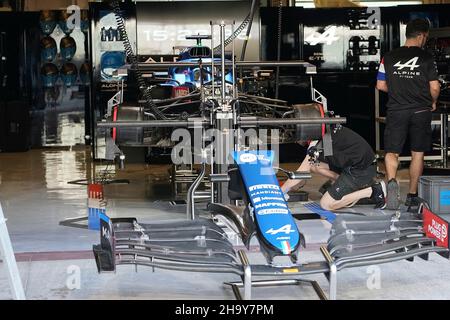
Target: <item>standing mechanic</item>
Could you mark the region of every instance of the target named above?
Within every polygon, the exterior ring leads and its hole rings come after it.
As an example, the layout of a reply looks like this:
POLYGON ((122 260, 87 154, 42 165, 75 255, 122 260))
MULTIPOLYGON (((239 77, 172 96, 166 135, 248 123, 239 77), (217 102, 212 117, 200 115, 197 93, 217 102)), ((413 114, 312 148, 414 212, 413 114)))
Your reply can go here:
POLYGON ((424 162, 424 153, 430 149, 432 140, 431 129, 432 111, 436 110, 436 105, 440 90, 435 62, 431 54, 422 49, 426 43, 430 27, 429 21, 424 19, 415 19, 408 23, 406 29, 406 40, 405 45, 386 54, 381 62, 377 79, 377 89, 388 93, 389 99, 387 105, 387 110, 385 136, 385 162, 388 180, 386 201, 388 209, 398 209, 400 205, 400 191, 396 177, 399 160, 398 160, 408 134, 411 142, 410 148, 412 156, 410 167, 410 186, 405 205, 412 205, 416 201, 419 177, 422 175, 424 162))
MULTIPOLYGON (((359 135, 353 131, 340 125, 336 125, 331 132, 333 156, 324 157, 319 151, 323 142, 321 141, 315 146, 311 143, 307 155, 298 170, 302 172, 310 172, 319 174, 334 181, 322 198, 320 202, 321 207, 326 210, 336 210, 353 205, 361 199, 370 198, 376 203, 376 208, 384 209, 385 205, 385 200, 386 188, 384 182, 378 183, 374 181, 377 173, 375 155, 370 145, 359 135)), ((302 180, 287 180, 282 187, 282 191, 286 194, 293 188, 300 184, 302 180)))

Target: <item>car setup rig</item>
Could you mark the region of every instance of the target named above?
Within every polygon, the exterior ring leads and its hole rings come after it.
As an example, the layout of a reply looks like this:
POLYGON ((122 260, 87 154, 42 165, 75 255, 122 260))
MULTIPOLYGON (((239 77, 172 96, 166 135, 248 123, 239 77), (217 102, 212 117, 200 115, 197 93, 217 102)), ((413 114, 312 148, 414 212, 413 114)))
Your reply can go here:
MULTIPOLYGON (((210 82, 199 84, 200 114, 194 117, 180 118, 169 118, 164 114, 164 108, 147 99, 152 120, 104 121, 97 123, 98 128, 106 128, 112 131, 105 144, 112 159, 124 160, 124 156, 114 140, 113 129, 168 128, 184 128, 201 130, 202 148, 193 152, 201 157, 201 170, 189 189, 187 197, 187 220, 144 224, 133 218, 110 219, 105 212, 100 214, 100 244, 92 247, 99 272, 115 272, 118 265, 139 265, 176 271, 230 273, 240 276, 242 281, 229 283, 237 299, 251 299, 252 287, 311 284, 320 299, 327 299, 326 295, 317 282, 298 278, 313 274, 324 274, 330 282, 329 299, 337 299, 337 274, 342 269, 406 260, 413 261, 415 257, 426 259, 433 251, 449 259, 448 223, 430 211, 424 201, 414 210, 370 217, 345 214, 338 215, 313 207, 318 215, 332 224, 331 235, 326 246, 320 248, 325 260, 304 264, 299 263, 298 256, 305 241, 284 198, 273 168, 274 151, 248 150, 240 138, 229 133, 250 128, 292 127, 297 139, 324 139, 323 155, 332 155, 330 127, 345 123, 345 118, 331 117, 327 107, 327 100, 314 89, 311 82, 312 107, 293 109, 289 112, 290 117, 260 116, 245 114, 240 107, 242 99, 238 92, 236 82, 226 80, 230 72, 235 80, 236 70, 246 63, 234 61, 234 45, 230 62, 225 53, 225 27, 235 23, 211 22, 211 35, 215 26, 220 27, 220 61, 216 60, 215 50, 211 50, 211 58, 207 63, 201 57, 194 61, 176 63, 176 67, 198 67, 201 73, 209 70, 210 82), (258 239, 261 253, 266 257, 266 264, 252 264, 244 250, 236 251, 225 229, 234 231, 248 249, 252 238, 258 239), (215 148, 232 157, 234 163, 215 164, 213 145, 206 145, 206 131, 213 127, 224 136, 215 148), (198 200, 207 200, 210 218, 200 218, 195 206, 198 200), (210 188, 207 192, 197 190, 207 174, 208 163, 210 188), (244 288, 243 296, 239 288, 244 288)), ((279 169, 291 179, 309 179, 309 173, 293 172, 279 169)), ((175 64, 140 64, 135 61, 132 66, 139 68, 172 67, 175 64)), ((315 67, 305 62, 288 62, 271 65, 303 65, 309 74, 315 67)), ((262 105, 267 100, 262 99, 257 102, 262 105)))
MULTIPOLYGON (((300 61, 244 61, 254 15, 258 1, 252 0, 250 12, 236 29, 234 22, 230 22, 231 35, 224 40, 225 47, 232 47, 232 51, 227 53, 221 44, 215 46, 212 35, 196 35, 185 37, 197 41, 197 45, 184 48, 176 47, 180 52, 175 62, 156 62, 152 59, 136 55, 128 37, 119 2, 113 0, 111 4, 115 13, 119 32, 123 41, 129 64, 115 72, 119 91, 108 101, 104 117, 110 121, 118 122, 156 120, 183 120, 208 117, 209 109, 213 108, 213 99, 209 99, 213 94, 220 97, 222 72, 217 68, 222 67, 221 56, 225 56, 224 63, 224 87, 234 86, 232 101, 239 110, 240 115, 267 118, 289 119, 298 117, 298 113, 306 113, 304 105, 289 105, 287 101, 267 97, 267 91, 278 91, 278 82, 274 78, 279 75, 280 69, 288 67, 298 69, 298 74, 315 74, 317 69, 314 65, 300 61), (139 92, 135 103, 124 103, 124 81, 127 77, 135 78, 135 85, 139 92), (242 48, 240 61, 235 61, 235 39, 246 29, 246 36, 242 48), (211 46, 205 46, 202 42, 211 39, 211 46)), ((157 149, 168 149, 160 151, 165 154, 175 145, 171 138, 173 128, 165 124, 157 126, 156 122, 151 125, 138 126, 133 127, 122 125, 112 129, 112 141, 106 131, 106 145, 103 140, 103 132, 96 127, 94 135, 101 138, 100 142, 95 139, 95 158, 111 160, 117 156, 114 151, 120 152, 112 146, 116 145, 121 149, 132 147, 141 147, 148 148, 148 154, 158 153, 157 149), (97 154, 98 149, 102 150, 97 154)), ((294 126, 278 125, 281 132, 280 143, 292 143, 295 136, 294 126)), ((134 87, 133 81, 127 81, 127 91, 134 87)), ((125 156, 122 152, 122 161, 125 156)))

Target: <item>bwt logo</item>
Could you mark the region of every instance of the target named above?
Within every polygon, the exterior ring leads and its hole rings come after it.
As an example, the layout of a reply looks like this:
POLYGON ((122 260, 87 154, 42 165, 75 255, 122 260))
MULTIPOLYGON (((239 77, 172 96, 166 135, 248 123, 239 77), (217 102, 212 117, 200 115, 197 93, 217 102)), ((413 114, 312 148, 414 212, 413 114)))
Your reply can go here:
POLYGON ((257 160, 257 156, 254 154, 242 154, 240 157, 240 161, 243 163, 251 163, 256 161, 257 160))
POLYGON ((393 66, 397 67, 397 70, 401 70, 405 68, 409 68, 412 71, 417 68, 421 66, 417 64, 419 57, 415 57, 405 62, 407 63, 402 64, 401 61, 399 61, 393 66))

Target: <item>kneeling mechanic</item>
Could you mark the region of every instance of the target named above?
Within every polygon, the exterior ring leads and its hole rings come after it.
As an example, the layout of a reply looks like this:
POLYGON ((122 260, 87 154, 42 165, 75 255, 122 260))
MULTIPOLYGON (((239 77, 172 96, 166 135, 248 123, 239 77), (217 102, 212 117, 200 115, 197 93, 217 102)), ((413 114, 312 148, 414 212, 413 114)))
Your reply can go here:
MULTIPOLYGON (((359 135, 353 131, 340 125, 336 125, 331 131, 333 155, 324 157, 320 151, 323 147, 323 140, 312 142, 309 146, 307 155, 298 169, 301 172, 309 172, 323 176, 333 181, 333 183, 324 194, 320 202, 321 207, 326 210, 336 210, 354 205, 361 199, 370 198, 374 201, 376 209, 384 209, 386 206, 385 198, 386 194, 386 187, 384 182, 375 182, 377 171, 376 160, 375 155, 370 145, 359 135)), ((292 190, 302 183, 302 180, 287 180, 281 188, 286 195, 292 190)))

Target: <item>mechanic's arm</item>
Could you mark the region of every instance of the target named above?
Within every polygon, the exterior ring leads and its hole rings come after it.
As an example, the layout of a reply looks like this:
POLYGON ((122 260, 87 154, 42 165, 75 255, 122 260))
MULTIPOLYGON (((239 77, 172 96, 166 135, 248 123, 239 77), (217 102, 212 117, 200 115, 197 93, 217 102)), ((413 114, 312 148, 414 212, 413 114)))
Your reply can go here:
MULTIPOLYGON (((296 180, 288 179, 283 185, 281 189, 282 189, 283 193, 287 193, 293 188, 294 188, 301 183, 302 183, 303 180, 296 180)), ((302 172, 311 172, 311 166, 309 162, 309 156, 306 156, 299 168, 298 167, 297 171, 302 172)))
POLYGON ((388 90, 387 82, 383 80, 377 80, 376 88, 380 91, 386 92, 387 94, 388 90))
POLYGON ((435 80, 429 82, 430 87, 430 91, 432 98, 432 111, 435 111, 440 92, 440 85, 439 81, 435 80))

